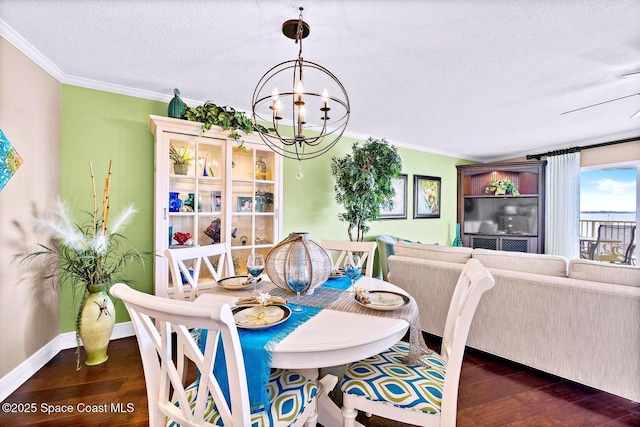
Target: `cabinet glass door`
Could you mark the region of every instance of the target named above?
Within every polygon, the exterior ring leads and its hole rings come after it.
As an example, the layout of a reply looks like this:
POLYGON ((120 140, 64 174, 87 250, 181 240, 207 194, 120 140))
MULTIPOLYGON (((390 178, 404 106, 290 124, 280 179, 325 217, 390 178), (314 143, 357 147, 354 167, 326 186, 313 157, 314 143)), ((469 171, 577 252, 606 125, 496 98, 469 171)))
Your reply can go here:
POLYGON ((246 151, 234 146, 232 151, 231 162, 232 177, 230 193, 231 213, 231 247, 237 274, 246 274, 246 260, 251 253, 261 253, 265 257, 276 242, 276 233, 275 186, 275 154, 271 151, 262 149, 258 146, 246 144, 246 151))
POLYGON ((223 140, 185 136, 171 135, 168 143, 179 153, 188 155, 192 160, 185 170, 175 167, 174 162, 169 162, 169 190, 168 199, 169 247, 173 248, 188 245, 206 245, 223 241, 224 229, 222 210, 222 203, 224 195, 223 176, 221 164, 224 160, 223 140))

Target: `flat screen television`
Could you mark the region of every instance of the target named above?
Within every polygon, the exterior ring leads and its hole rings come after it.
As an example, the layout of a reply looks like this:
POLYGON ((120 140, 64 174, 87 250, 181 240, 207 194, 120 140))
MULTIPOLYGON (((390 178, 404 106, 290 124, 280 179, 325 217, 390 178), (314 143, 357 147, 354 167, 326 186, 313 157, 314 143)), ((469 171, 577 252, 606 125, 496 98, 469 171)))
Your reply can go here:
POLYGON ((464 219, 463 230, 465 234, 504 235, 538 236, 538 197, 492 197, 464 198, 464 219))

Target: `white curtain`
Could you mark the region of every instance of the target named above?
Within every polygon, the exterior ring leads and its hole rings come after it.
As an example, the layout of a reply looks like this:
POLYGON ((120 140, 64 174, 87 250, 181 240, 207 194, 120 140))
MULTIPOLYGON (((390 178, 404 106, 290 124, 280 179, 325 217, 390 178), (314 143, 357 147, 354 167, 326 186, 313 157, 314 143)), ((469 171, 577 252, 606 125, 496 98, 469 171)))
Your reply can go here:
POLYGON ((580 194, 580 152, 575 152, 561 155, 549 156, 546 175, 545 250, 547 254, 559 255, 571 259, 579 258, 580 252, 579 244, 580 194))

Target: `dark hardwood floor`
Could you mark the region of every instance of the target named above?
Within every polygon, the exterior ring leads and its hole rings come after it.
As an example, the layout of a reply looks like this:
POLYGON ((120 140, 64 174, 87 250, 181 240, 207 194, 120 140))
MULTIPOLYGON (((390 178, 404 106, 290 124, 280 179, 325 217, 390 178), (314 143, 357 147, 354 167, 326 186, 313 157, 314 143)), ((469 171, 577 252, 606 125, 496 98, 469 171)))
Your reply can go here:
MULTIPOLYGON (((458 426, 573 426, 640 426, 640 403, 635 402, 552 376, 472 350, 467 350, 461 375, 458 411, 458 426)), ((146 426, 148 415, 144 379, 137 345, 133 337, 111 341, 109 348, 109 360, 103 365, 83 368, 76 373, 74 350, 64 350, 4 401, 0 415, 0 426, 146 426), (69 412, 53 412, 47 415, 46 410, 64 410, 69 412)), ((407 425, 375 417, 366 418, 362 413, 357 420, 370 427, 398 427, 407 425)), ((431 348, 438 349, 439 339, 427 335, 427 342, 431 348)), ((334 399, 339 401, 340 397, 337 393, 334 399)))

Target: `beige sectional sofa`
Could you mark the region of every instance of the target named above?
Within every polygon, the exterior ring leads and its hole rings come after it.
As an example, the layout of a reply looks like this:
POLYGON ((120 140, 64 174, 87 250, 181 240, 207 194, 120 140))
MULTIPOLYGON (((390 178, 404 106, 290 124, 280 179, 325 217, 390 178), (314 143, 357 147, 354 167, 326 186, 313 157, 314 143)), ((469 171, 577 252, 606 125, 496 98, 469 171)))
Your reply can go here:
POLYGON ((479 259, 492 272, 497 285, 483 296, 472 323, 467 344, 471 347, 565 378, 636 401, 640 401, 640 268, 577 259, 568 261, 558 256, 408 243, 397 243, 389 260, 389 281, 408 291, 418 301, 422 329, 441 337, 452 292, 465 262, 471 257, 479 259))

